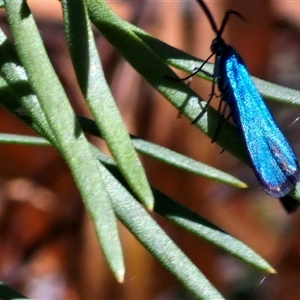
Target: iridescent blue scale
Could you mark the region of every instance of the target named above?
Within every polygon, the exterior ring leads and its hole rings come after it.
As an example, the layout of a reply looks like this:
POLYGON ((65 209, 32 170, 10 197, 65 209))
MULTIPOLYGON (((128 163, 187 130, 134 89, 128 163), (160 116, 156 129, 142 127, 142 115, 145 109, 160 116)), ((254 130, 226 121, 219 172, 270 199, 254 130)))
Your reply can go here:
POLYGON ((278 127, 251 79, 242 59, 236 51, 230 46, 224 44, 222 53, 219 57, 218 64, 218 76, 217 81, 222 97, 229 105, 233 120, 237 127, 241 131, 254 172, 259 182, 267 194, 273 197, 278 198, 285 196, 293 189, 295 185, 300 179, 300 172, 299 163, 297 158, 286 139, 278 127))

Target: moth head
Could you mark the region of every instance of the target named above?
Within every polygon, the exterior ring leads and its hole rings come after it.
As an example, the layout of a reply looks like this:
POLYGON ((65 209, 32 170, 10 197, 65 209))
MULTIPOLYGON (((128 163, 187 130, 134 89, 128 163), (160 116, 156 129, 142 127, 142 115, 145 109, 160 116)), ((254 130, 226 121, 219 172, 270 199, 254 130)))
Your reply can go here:
POLYGON ((213 39, 212 43, 210 48, 212 53, 216 53, 217 54, 221 52, 224 48, 225 44, 224 40, 220 37, 217 37, 213 39))

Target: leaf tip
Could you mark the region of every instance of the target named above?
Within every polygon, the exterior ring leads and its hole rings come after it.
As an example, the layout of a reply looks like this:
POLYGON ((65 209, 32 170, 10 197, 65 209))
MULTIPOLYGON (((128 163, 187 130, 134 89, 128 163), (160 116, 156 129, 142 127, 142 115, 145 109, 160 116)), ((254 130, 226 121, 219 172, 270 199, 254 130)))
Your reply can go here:
POLYGON ((138 198, 142 204, 146 207, 147 210, 152 211, 153 211, 154 207, 154 198, 152 192, 151 192, 146 195, 145 194, 143 195, 139 195, 138 198))
POLYGON ((121 268, 123 269, 117 271, 115 274, 116 280, 120 283, 124 283, 125 272, 125 268, 121 268))
POLYGON ((241 181, 238 185, 239 188, 248 188, 248 185, 246 183, 242 182, 241 181))
POLYGON ((152 212, 154 208, 154 199, 147 199, 147 202, 145 202, 145 206, 147 209, 148 210, 152 212))

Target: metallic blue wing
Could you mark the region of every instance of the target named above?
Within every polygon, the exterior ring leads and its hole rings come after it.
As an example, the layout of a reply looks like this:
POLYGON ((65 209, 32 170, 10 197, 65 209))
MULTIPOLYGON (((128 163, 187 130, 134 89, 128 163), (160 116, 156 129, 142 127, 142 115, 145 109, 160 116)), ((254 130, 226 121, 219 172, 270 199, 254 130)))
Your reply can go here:
POLYGON ((286 139, 278 127, 251 79, 242 59, 236 51, 230 46, 226 45, 223 54, 219 56, 216 67, 218 84, 222 97, 229 105, 234 123, 241 130, 252 166, 255 174, 259 182, 267 194, 276 198, 283 197, 289 193, 300 179, 300 169, 298 160, 286 139))

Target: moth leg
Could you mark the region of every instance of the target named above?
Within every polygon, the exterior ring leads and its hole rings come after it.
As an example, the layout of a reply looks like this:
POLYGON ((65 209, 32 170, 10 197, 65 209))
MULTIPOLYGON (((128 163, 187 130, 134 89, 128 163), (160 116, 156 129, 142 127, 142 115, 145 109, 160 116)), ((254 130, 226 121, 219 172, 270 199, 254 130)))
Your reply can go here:
POLYGON ((198 115, 192 122, 192 124, 194 124, 204 115, 207 110, 212 99, 216 94, 215 92, 216 80, 217 77, 215 76, 213 76, 213 79, 211 93, 210 92, 209 97, 205 105, 202 110, 198 115))
POLYGON ((208 72, 202 70, 202 69, 204 66, 215 53, 211 53, 211 55, 204 61, 202 63, 200 66, 201 67, 196 68, 191 74, 185 77, 181 78, 177 78, 171 77, 167 75, 165 75, 165 77, 175 81, 185 81, 191 78, 195 75, 201 71, 206 75, 210 77, 213 77, 213 75, 208 72))
MULTIPOLYGON (((211 143, 213 143, 215 142, 220 129, 222 123, 224 119, 229 119, 228 118, 228 116, 225 118, 226 108, 227 110, 228 105, 226 101, 222 99, 221 100, 219 104, 218 111, 220 113, 220 117, 213 137, 211 143), (223 109, 222 108, 222 103, 225 102, 223 109)), ((222 153, 224 151, 223 149, 222 153)))
MULTIPOLYGON (((187 85, 189 88, 192 82, 193 77, 191 77, 187 79, 187 85)), ((180 119, 182 117, 182 113, 180 109, 177 114, 177 119, 180 119)), ((197 66, 196 68, 195 66, 191 72, 193 74, 194 71, 198 70, 197 66)), ((185 101, 183 106, 184 106, 188 103, 185 103, 188 101, 185 101)))

